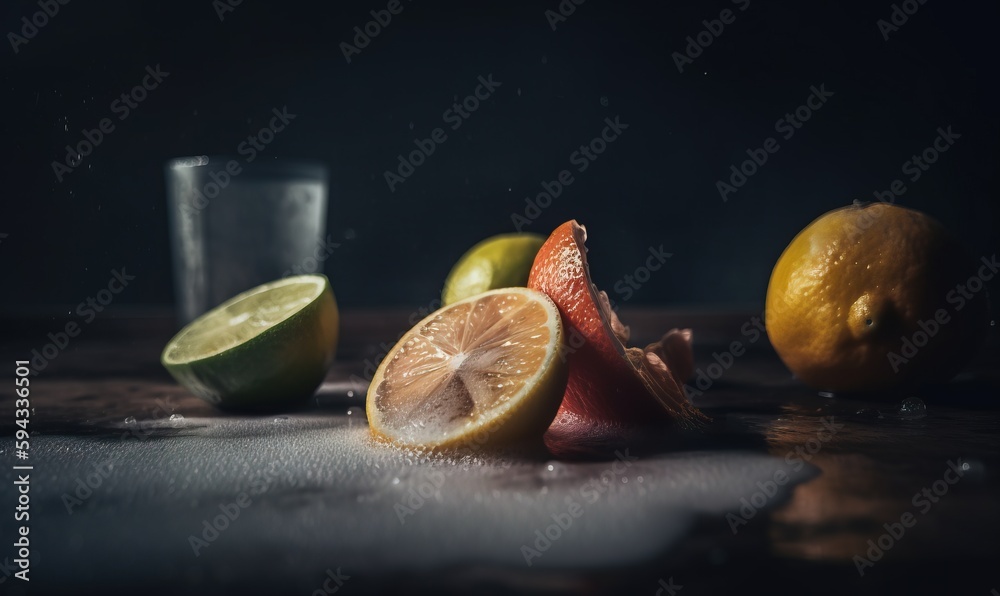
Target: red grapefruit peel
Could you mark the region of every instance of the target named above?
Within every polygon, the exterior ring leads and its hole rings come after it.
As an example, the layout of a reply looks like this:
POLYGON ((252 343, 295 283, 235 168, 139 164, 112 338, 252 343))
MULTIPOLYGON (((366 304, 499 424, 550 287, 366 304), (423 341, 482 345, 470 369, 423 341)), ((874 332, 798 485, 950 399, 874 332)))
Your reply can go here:
POLYGON ((564 353, 569 369, 569 380, 557 420, 586 419, 592 422, 615 424, 673 420, 683 423, 706 418, 685 396, 681 383, 689 378, 693 368, 690 330, 671 330, 661 340, 642 349, 636 347, 628 348, 629 330, 612 309, 606 293, 598 290, 591 280, 586 257, 586 229, 572 219, 558 227, 539 250, 529 276, 528 287, 544 292, 556 303, 563 320, 566 342, 564 353))

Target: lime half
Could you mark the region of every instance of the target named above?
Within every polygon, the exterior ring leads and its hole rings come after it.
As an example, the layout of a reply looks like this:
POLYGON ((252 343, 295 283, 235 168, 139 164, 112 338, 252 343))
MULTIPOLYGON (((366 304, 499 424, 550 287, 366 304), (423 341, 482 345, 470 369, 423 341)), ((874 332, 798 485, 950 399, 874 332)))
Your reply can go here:
POLYGON ((181 385, 213 405, 228 409, 274 408, 304 400, 315 392, 333 361, 338 337, 339 313, 328 279, 320 274, 289 277, 262 285, 240 294, 206 313, 186 326, 168 342, 161 356, 161 363, 181 385))
POLYGON ((512 233, 494 236, 481 241, 466 252, 454 266, 446 279, 442 297, 443 304, 447 305, 492 289, 526 286, 529 274, 536 254, 547 238, 536 234, 524 233, 512 233))

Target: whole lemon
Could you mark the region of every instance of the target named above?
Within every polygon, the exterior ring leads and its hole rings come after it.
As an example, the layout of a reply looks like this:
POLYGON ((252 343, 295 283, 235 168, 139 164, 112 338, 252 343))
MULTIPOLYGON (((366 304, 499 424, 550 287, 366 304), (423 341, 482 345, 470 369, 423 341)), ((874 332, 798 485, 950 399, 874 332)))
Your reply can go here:
POLYGON ((857 204, 826 213, 804 228, 784 250, 773 269, 766 294, 765 325, 771 343, 782 360, 797 377, 812 387, 834 391, 871 391, 908 388, 924 383, 948 381, 975 355, 988 330, 988 304, 983 283, 969 284, 982 264, 972 261, 957 240, 938 222, 921 212, 886 203, 857 204))

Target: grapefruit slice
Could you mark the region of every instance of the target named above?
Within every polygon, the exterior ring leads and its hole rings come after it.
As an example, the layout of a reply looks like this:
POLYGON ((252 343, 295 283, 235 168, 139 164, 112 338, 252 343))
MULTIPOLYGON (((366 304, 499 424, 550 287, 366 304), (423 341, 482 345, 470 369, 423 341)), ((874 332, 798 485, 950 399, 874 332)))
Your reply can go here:
POLYGON ((626 347, 630 333, 612 309, 607 295, 592 283, 586 257, 586 229, 572 219, 558 227, 539 250, 529 276, 528 287, 542 291, 554 301, 561 314, 566 335, 566 358, 569 369, 569 376, 560 414, 565 412, 594 421, 617 423, 661 420, 671 418, 683 421, 704 416, 686 398, 681 384, 693 369, 693 357, 690 346, 691 330, 674 330, 666 334, 661 341, 644 349, 626 347))
POLYGON ((504 444, 540 438, 554 419, 565 390, 567 367, 559 356, 564 334, 557 306, 545 294, 525 288, 507 288, 489 291, 445 306, 422 320, 397 342, 380 364, 369 387, 366 406, 369 423, 375 435, 402 446, 432 449, 504 444))

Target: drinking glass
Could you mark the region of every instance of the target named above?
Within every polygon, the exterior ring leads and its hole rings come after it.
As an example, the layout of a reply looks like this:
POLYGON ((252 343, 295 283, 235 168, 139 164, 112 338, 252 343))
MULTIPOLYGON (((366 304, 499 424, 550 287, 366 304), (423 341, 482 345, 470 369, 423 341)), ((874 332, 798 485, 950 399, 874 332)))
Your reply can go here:
POLYGON ((228 156, 198 156, 170 159, 165 168, 175 287, 179 323, 184 324, 239 293, 255 286, 293 274, 314 272, 322 267, 327 201, 327 170, 321 163, 301 161, 246 162, 243 158, 228 156))

